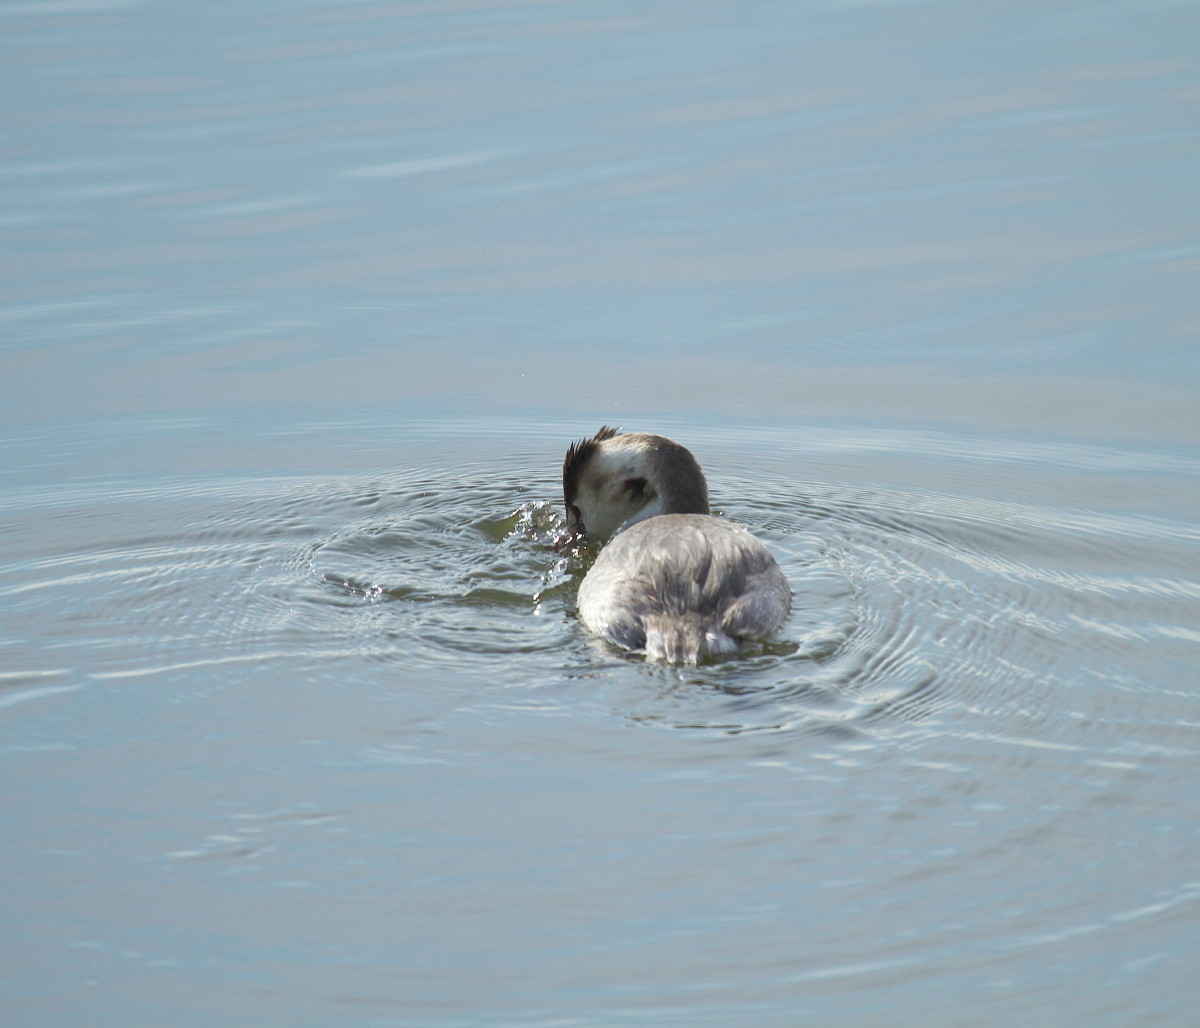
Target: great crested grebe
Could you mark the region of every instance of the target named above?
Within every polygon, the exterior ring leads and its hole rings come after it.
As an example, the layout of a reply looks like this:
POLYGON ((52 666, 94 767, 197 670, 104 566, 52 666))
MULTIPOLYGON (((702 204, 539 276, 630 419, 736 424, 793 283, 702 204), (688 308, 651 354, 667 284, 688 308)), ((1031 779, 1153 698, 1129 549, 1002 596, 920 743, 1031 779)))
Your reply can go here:
POLYGON ((591 539, 608 540, 577 592, 579 615, 585 626, 597 635, 628 650, 643 651, 648 661, 692 664, 737 653, 743 640, 764 640, 780 627, 790 610, 791 594, 786 578, 767 548, 744 528, 709 513, 707 485, 698 463, 688 449, 665 437, 644 433, 623 433, 605 426, 593 437, 570 445, 563 464, 563 482, 568 528, 591 539))

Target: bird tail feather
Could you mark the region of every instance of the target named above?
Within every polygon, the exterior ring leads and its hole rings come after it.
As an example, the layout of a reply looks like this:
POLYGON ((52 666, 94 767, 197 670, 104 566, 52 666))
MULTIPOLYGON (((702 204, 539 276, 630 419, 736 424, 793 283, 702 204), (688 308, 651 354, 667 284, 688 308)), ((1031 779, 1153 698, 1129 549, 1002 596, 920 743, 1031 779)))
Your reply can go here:
POLYGON ((717 627, 702 624, 699 618, 665 615, 647 620, 644 625, 646 638, 645 651, 647 660, 675 664, 696 665, 707 659, 729 656, 738 652, 739 646, 736 640, 717 627))

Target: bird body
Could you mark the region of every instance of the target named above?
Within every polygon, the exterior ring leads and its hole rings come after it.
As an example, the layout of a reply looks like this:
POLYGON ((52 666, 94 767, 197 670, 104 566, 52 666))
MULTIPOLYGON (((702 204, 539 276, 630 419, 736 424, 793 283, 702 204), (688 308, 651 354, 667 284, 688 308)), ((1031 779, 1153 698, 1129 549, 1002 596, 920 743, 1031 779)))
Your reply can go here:
POLYGON ((696 460, 686 448, 665 437, 643 433, 622 434, 605 427, 592 438, 572 445, 564 462, 563 477, 568 526, 589 538, 609 539, 581 584, 578 596, 580 619, 591 632, 627 650, 644 652, 648 661, 692 664, 736 654, 746 639, 766 639, 781 626, 790 609, 791 593, 785 577, 768 549, 745 528, 709 513, 707 484, 696 460))

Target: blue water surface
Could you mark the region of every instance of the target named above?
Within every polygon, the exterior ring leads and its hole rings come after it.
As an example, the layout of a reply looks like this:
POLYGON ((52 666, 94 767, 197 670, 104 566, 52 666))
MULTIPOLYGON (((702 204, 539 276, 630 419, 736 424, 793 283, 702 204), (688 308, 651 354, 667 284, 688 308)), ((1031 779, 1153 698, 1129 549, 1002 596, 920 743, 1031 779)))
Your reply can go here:
POLYGON ((1193 0, 708 2, 7 0, 0 9, 0 744, 5 800, 0 1002, 13 1023, 476 1026, 1192 1024, 1196 1007, 1200 721, 1200 5, 1193 0), (701 458, 720 512, 749 525, 780 556, 797 598, 779 650, 715 669, 653 669, 592 644, 573 616, 578 569, 552 550, 564 448, 605 423, 672 434, 701 458))

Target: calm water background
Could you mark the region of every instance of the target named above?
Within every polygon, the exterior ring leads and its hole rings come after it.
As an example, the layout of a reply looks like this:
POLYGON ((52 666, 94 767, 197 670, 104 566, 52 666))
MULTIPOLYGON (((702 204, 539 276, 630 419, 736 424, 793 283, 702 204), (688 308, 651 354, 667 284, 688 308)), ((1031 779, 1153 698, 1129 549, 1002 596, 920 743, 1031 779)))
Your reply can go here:
POLYGON ((1194 1023, 1200 955, 1200 5, 1195 2, 438 2, 7 0, 0 4, 0 611, 0 746, 3 798, 0 1000, 6 1022, 42 1025, 1180 1025, 1194 1023), (692 447, 708 471, 716 505, 767 540, 794 582, 797 608, 779 646, 748 660, 689 671, 648 668, 587 641, 573 617, 579 564, 552 551, 564 446, 605 422, 669 433, 692 447))

